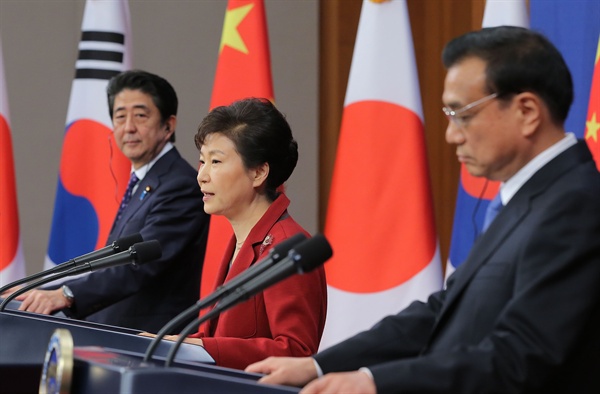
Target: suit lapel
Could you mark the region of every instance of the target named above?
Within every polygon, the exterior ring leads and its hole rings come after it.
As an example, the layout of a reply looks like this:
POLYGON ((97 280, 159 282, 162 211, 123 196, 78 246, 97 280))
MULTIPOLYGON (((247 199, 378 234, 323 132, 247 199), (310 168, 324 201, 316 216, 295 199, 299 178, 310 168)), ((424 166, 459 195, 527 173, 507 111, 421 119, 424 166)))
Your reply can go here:
POLYGON ((125 209, 121 221, 125 224, 150 198, 152 194, 156 191, 160 184, 158 176, 149 172, 140 182, 128 205, 125 209))
POLYGON ((175 147, 174 147, 157 161, 139 183, 138 186, 129 203, 123 212, 121 219, 117 222, 113 222, 113 226, 110 233, 109 239, 115 239, 120 236, 124 226, 131 218, 150 198, 152 194, 157 190, 160 185, 160 178, 169 171, 172 165, 180 156, 175 147))
POLYGON ((562 175, 576 166, 591 160, 591 155, 584 142, 580 141, 576 145, 566 150, 548 163, 532 176, 521 188, 497 216, 485 233, 480 236, 473 246, 466 260, 449 279, 446 297, 442 310, 434 328, 432 338, 439 329, 448 313, 453 309, 453 305, 459 300, 464 290, 481 267, 488 262, 491 257, 502 245, 509 235, 527 216, 531 210, 532 202, 562 175))
POLYGON ((448 288, 447 298, 442 312, 442 316, 460 296, 467 285, 476 273, 502 245, 506 239, 524 219, 530 210, 530 198, 525 198, 517 199, 513 198, 506 207, 505 206, 492 223, 485 233, 480 236, 474 244, 467 259, 459 268, 454 275, 452 286, 448 288))

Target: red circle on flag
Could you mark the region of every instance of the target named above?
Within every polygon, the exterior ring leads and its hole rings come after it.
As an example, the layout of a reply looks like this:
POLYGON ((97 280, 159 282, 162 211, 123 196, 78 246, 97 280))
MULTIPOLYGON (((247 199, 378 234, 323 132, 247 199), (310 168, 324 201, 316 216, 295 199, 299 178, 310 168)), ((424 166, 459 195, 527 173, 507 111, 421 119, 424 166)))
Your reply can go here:
POLYGON ((99 232, 96 248, 104 246, 116 213, 127 184, 131 165, 129 161, 117 147, 112 131, 101 123, 87 119, 80 119, 70 124, 65 135, 60 166, 60 174, 63 185, 68 192, 76 196, 86 198, 94 208, 99 221, 99 232))
POLYGON ((329 202, 325 233, 333 248, 333 257, 325 266, 329 285, 344 291, 363 293, 384 291, 407 282, 426 267, 433 259, 437 244, 422 122, 414 112, 395 104, 378 101, 362 101, 347 106, 344 111, 336 161, 329 202))
POLYGON ((0 214, 2 233, 2 245, 0 248, 0 270, 6 268, 14 259, 17 251, 19 236, 19 230, 18 213, 16 195, 16 188, 14 165, 14 159, 12 151, 12 140, 9 126, 5 118, 0 113, 0 139, 1 143, 0 148, 2 152, 0 155, 0 173, 2 184, 0 187, 0 214))
POLYGON ((466 167, 463 163, 461 166, 461 184, 467 194, 474 198, 480 198, 490 200, 494 198, 499 190, 500 182, 496 181, 490 181, 483 177, 476 177, 472 175, 467 171, 466 167))

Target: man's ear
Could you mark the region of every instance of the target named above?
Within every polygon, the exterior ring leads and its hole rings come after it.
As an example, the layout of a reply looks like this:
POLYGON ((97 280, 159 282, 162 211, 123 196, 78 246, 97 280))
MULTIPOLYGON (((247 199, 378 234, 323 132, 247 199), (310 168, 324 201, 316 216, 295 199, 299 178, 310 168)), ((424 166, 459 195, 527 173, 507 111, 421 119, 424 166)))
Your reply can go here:
POLYGON ((539 127, 543 120, 543 116, 544 112, 548 112, 548 110, 544 103, 538 95, 530 92, 524 92, 517 95, 514 99, 517 106, 517 110, 521 119, 522 129, 523 136, 530 137, 539 127))
POLYGON ((172 137, 171 136, 175 131, 177 121, 176 116, 172 115, 166 120, 165 125, 165 129, 166 133, 165 140, 169 141, 168 140, 172 137))

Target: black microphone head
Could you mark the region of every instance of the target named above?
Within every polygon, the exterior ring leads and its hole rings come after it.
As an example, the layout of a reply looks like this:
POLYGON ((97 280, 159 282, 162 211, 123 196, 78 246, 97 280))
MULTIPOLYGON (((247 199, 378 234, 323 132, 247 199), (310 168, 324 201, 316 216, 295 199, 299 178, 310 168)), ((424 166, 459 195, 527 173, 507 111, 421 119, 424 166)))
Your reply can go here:
POLYGON ((299 273, 303 273, 311 271, 321 265, 332 256, 333 252, 331 246, 323 234, 316 234, 311 238, 302 242, 289 252, 296 263, 296 267, 299 273))
POLYGON ((270 254, 273 261, 275 262, 280 260, 288 254, 288 253, 294 246, 302 241, 306 240, 306 235, 302 233, 298 233, 293 236, 275 245, 271 250, 270 254))
POLYGON ((118 239, 113 242, 113 248, 116 252, 120 252, 128 250, 131 246, 137 243, 143 242, 143 237, 138 233, 135 234, 127 235, 118 239))
POLYGON ((144 264, 158 259, 162 256, 162 250, 159 241, 155 240, 149 240, 151 241, 146 241, 132 245, 129 249, 130 254, 134 257, 134 265, 144 264))

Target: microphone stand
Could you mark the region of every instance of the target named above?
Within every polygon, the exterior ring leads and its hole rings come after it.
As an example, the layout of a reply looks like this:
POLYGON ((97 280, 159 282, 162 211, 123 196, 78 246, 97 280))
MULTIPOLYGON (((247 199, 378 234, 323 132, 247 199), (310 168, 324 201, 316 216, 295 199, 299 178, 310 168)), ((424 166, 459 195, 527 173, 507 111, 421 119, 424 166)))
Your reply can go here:
POLYGON ((198 307, 198 304, 194 304, 182 312, 162 327, 151 342, 146 351, 142 362, 147 362, 151 359, 154 352, 164 336, 168 333, 174 328, 179 325, 184 321, 191 315, 199 313, 203 306, 198 307))
POLYGON ((56 274, 52 276, 47 276, 19 289, 8 296, 0 305, 0 312, 2 312, 7 304, 16 297, 34 288, 49 282, 69 276, 81 273, 128 263, 139 264, 143 264, 147 262, 161 257, 161 251, 159 242, 155 240, 133 244, 128 250, 116 254, 78 265, 67 270, 56 274))
POLYGON ((324 236, 317 234, 312 238, 301 243, 295 248, 289 251, 286 261, 280 263, 261 273, 245 283, 237 287, 234 292, 230 293, 211 310, 206 314, 190 322, 180 333, 175 343, 170 349, 165 362, 165 367, 170 367, 177 351, 185 339, 194 329, 204 322, 217 316, 222 312, 255 295, 272 285, 294 274, 304 274, 323 264, 332 254, 331 247, 324 236))
POLYGON ((73 267, 65 271, 60 272, 52 276, 47 276, 41 279, 31 283, 19 289, 7 296, 4 300, 0 305, 0 312, 4 311, 7 304, 12 300, 18 296, 28 291, 46 283, 69 276, 79 273, 79 267, 73 267))
MULTIPOLYGON (((165 362, 165 367, 170 367, 175 356, 179 348, 187 336, 196 328, 201 324, 217 316, 224 311, 253 296, 262 291, 267 287, 295 273, 285 266, 278 265, 271 267, 271 271, 265 271, 262 276, 258 275, 253 279, 237 287, 233 293, 229 294, 211 310, 204 315, 195 319, 186 326, 180 333, 176 342, 170 349, 165 362), (258 289, 254 284, 263 280, 264 276, 274 271, 283 275, 276 276, 272 283, 264 284, 258 289), (245 289, 247 285, 250 289, 245 289)), ((293 261, 301 260, 301 256, 292 250, 288 257, 293 261)), ((298 273, 303 273, 300 264, 296 264, 291 268, 296 268, 298 273)), ((322 260, 313 266, 308 268, 307 271, 315 268, 314 266, 320 265, 325 261, 322 260)), ((317 241, 321 238, 314 238, 308 241, 317 241)))
MULTIPOLYGON (((170 367, 177 352, 181 345, 184 341, 187 336, 190 335, 193 330, 198 328, 201 324, 219 315, 223 310, 229 308, 219 308, 219 305, 218 305, 210 311, 201 317, 195 319, 191 322, 182 330, 174 344, 169 350, 165 362, 165 367, 170 367)), ((235 303, 227 306, 232 307, 235 303)))
MULTIPOLYGON (((76 267, 89 261, 93 261, 93 259, 85 260, 85 258, 89 258, 108 247, 106 247, 99 250, 88 253, 86 255, 74 258, 50 268, 14 281, 0 288, 0 294, 11 288, 54 273, 61 272, 76 267)), ((110 246, 115 254, 122 249, 127 249, 134 244, 143 241, 141 235, 136 233, 131 235, 125 236, 114 241, 110 246)), ((100 258, 103 256, 99 256, 96 258, 100 258)))
MULTIPOLYGON (((195 319, 184 328, 179 335, 176 342, 169 350, 165 363, 165 367, 170 367, 175 356, 179 348, 187 336, 196 328, 201 324, 215 317, 241 302, 246 300, 255 295, 269 286, 295 273, 295 271, 290 271, 289 267, 279 265, 271 267, 270 272, 283 273, 275 278, 272 283, 264 284, 258 289, 254 284, 263 279, 265 275, 256 277, 252 280, 236 288, 234 292, 228 295, 211 310, 204 315, 195 319), (248 284, 248 289, 245 288, 248 284)), ((289 259, 297 261, 301 260, 301 256, 294 251, 290 251, 289 259)), ((297 273, 302 273, 302 267, 299 262, 291 268, 296 268, 297 273)), ((317 266, 323 264, 324 260, 322 260, 308 268, 307 271, 311 270, 317 266)), ((312 241, 319 240, 318 238, 313 238, 312 241)), ((269 270, 264 273, 269 275, 269 270)))
POLYGON ((75 264, 76 263, 72 260, 67 261, 67 262, 57 265, 54 267, 20 279, 12 282, 0 288, 0 294, 4 293, 7 290, 11 288, 36 279, 52 274, 59 272, 62 272, 68 269, 74 268, 75 264))
POLYGON ((290 238, 273 247, 267 257, 253 265, 245 271, 217 288, 214 292, 201 299, 178 315, 161 328, 147 349, 143 361, 146 362, 150 360, 156 348, 163 337, 190 317, 199 313, 199 311, 209 306, 214 304, 219 300, 234 291, 240 286, 269 269, 283 258, 284 258, 291 248, 307 238, 304 234, 299 233, 290 238))

